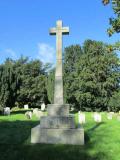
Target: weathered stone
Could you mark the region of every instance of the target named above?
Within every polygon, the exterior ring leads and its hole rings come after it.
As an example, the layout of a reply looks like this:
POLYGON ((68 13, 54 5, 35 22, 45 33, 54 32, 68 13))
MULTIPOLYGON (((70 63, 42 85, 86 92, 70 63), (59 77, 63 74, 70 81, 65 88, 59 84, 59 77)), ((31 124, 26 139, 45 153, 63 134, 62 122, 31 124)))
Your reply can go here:
POLYGON ((48 117, 41 117, 40 123, 40 127, 43 128, 54 128, 52 129, 57 128, 69 128, 67 129, 75 128, 75 126, 74 117, 72 116, 63 117, 61 116, 52 116, 54 117, 50 116, 46 116, 48 117))
POLYGON ((28 110, 29 108, 28 104, 25 104, 24 107, 24 109, 28 110))
POLYGON ((80 112, 78 112, 78 120, 79 124, 81 124, 85 123, 85 114, 80 112))
POLYGON ((61 128, 59 129, 44 129, 39 126, 41 125, 39 125, 37 126, 31 130, 31 143, 42 143, 59 144, 68 144, 79 145, 83 145, 84 143, 84 130, 83 128, 75 129, 65 129, 61 128))
POLYGON ((54 104, 49 104, 47 107, 48 116, 46 117, 41 117, 41 125, 36 126, 36 127, 31 130, 31 143, 46 143, 59 144, 57 143, 66 144, 76 144, 83 145, 84 143, 84 129, 80 127, 81 128, 76 129, 75 126, 74 117, 69 116, 69 106, 68 104, 64 104, 63 99, 63 82, 62 63, 62 35, 64 34, 68 34, 69 32, 69 28, 67 27, 62 27, 62 21, 57 21, 57 27, 55 28, 50 29, 50 34, 52 35, 56 35, 56 52, 57 58, 56 65, 55 78, 54 97, 54 104))
POLYGON ((59 115, 64 116, 68 116, 69 114, 69 104, 62 105, 56 104, 48 104, 47 107, 48 116, 55 116, 59 115))
POLYGON ((57 56, 56 59, 57 57, 56 64, 55 79, 54 95, 54 103, 57 104, 63 104, 63 80, 62 76, 63 78, 62 73, 62 35, 67 34, 69 34, 69 27, 62 27, 62 21, 60 20, 58 20, 56 24, 56 28, 51 28, 50 30, 50 34, 52 35, 56 35, 56 52, 57 56))
POLYGON ((38 111, 38 108, 34 108, 33 110, 33 114, 36 115, 38 111))
POLYGON ((99 123, 100 122, 102 121, 102 117, 100 113, 94 113, 94 121, 99 123))
POLYGON ((120 121, 120 115, 118 115, 117 118, 118 121, 120 121))
POLYGON ((26 118, 28 119, 32 119, 32 112, 31 111, 27 111, 25 114, 26 118))
POLYGON ((107 115, 107 119, 112 120, 113 116, 113 114, 109 113, 107 115))
POLYGON ((40 117, 45 116, 45 113, 37 109, 34 109, 34 110, 33 114, 38 118, 42 118, 40 117))
POLYGON ((4 111, 4 115, 10 115, 10 107, 5 107, 3 111, 4 111))
POLYGON ((45 109, 45 103, 42 103, 41 106, 41 111, 44 111, 45 109))

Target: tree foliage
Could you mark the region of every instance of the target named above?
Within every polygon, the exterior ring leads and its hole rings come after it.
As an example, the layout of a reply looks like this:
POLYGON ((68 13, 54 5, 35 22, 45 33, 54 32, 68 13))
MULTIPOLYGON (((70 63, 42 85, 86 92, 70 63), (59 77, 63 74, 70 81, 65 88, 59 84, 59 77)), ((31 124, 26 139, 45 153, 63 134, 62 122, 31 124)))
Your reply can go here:
POLYGON ((114 18, 110 18, 109 21, 111 27, 110 28, 109 27, 107 31, 109 35, 110 36, 111 36, 115 33, 119 33, 120 31, 120 0, 110 0, 112 1, 108 0, 104 0, 102 1, 104 5, 106 5, 110 3, 111 1, 112 5, 112 8, 115 15, 115 17, 114 18))
POLYGON ((7 59, 4 64, 3 63, 0 67, 0 104, 1 108, 5 107, 6 106, 13 107, 17 101, 18 106, 22 106, 27 103, 34 107, 35 106, 39 107, 42 101, 47 102, 47 98, 46 81, 46 75, 45 70, 41 61, 37 60, 31 61, 28 60, 28 58, 21 57, 21 58, 15 61, 11 60, 12 59, 7 59))
MULTIPOLYGON (((65 48, 64 52, 63 71, 64 75, 63 79, 64 85, 64 102, 68 103, 76 109, 79 110, 79 109, 88 111, 89 110, 115 110, 115 111, 119 110, 120 80, 120 61, 112 49, 108 49, 108 44, 105 44, 102 42, 90 40, 86 40, 82 46, 78 45, 72 45, 65 48)), ((54 88, 55 68, 51 69, 51 64, 45 64, 44 66, 40 60, 33 60, 31 61, 27 58, 22 57, 15 61, 10 59, 6 59, 5 63, 0 65, 0 111, 6 106, 12 107, 16 105, 21 107, 25 104, 29 104, 29 106, 34 107, 40 107, 41 102, 49 103, 53 103, 54 93, 54 88)))
MULTIPOLYGON (((68 102, 73 104, 73 100, 74 101, 74 105, 77 109, 79 105, 80 110, 108 110, 109 106, 109 101, 112 96, 113 92, 119 90, 119 79, 120 75, 119 68, 119 60, 116 55, 112 52, 108 52, 106 44, 103 43, 90 40, 86 40, 88 41, 85 41, 81 51, 80 52, 79 56, 76 56, 77 61, 74 64, 74 58, 70 58, 68 62, 67 62, 65 58, 65 70, 64 68, 65 74, 65 79, 69 80, 65 82, 65 86, 67 91, 66 98, 68 102), (67 74, 67 68, 70 68, 69 64, 72 67, 74 67, 74 70, 69 70, 67 74), (72 61, 73 63, 70 62, 72 61)), ((65 53, 66 53, 66 58, 70 53, 71 57, 72 57, 72 50, 71 46, 69 47, 68 47, 65 53)))

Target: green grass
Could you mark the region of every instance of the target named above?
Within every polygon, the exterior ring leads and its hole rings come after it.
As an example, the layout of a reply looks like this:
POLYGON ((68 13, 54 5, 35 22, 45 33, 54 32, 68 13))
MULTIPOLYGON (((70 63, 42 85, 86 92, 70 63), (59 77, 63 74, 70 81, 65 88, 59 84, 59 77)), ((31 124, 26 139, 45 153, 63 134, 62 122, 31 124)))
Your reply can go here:
MULTIPOLYGON (((84 124, 85 134, 85 145, 83 146, 62 145, 40 144, 34 145, 30 143, 30 136, 31 128, 39 124, 39 120, 34 117, 33 118, 32 120, 27 120, 24 115, 24 111, 15 111, 17 112, 13 112, 11 116, 0 116, 0 160, 119 160, 120 158, 120 123, 114 116, 113 120, 107 120, 106 115, 106 113, 102 113, 103 120, 102 123, 98 123, 98 124, 94 122, 92 116, 91 118, 91 113, 86 113, 86 124, 84 124)), ((77 121, 77 114, 75 114, 76 123, 77 121)))

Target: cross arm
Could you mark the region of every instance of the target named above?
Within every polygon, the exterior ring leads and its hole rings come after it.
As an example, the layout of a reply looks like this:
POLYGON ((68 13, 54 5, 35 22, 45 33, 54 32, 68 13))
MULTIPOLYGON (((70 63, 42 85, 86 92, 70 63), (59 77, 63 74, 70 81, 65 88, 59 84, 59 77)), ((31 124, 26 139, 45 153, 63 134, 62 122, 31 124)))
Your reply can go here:
POLYGON ((49 30, 49 34, 52 35, 56 35, 56 28, 52 28, 49 30))
POLYGON ((63 27, 62 30, 62 34, 65 35, 69 34, 69 27, 63 27))

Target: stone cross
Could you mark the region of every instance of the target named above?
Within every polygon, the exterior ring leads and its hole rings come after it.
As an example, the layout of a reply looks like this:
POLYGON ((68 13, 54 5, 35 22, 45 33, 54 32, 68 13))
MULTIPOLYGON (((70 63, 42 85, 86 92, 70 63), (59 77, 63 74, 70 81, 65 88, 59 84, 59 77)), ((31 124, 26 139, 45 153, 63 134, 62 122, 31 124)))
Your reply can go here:
POLYGON ((50 35, 56 35, 56 59, 57 57, 56 65, 55 80, 54 96, 54 104, 61 104, 65 103, 63 101, 63 82, 62 67, 62 35, 69 34, 69 27, 62 27, 62 21, 60 20, 58 20, 56 24, 56 28, 51 28, 50 31, 50 35))

